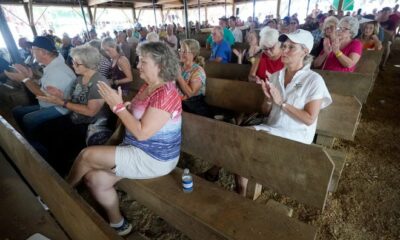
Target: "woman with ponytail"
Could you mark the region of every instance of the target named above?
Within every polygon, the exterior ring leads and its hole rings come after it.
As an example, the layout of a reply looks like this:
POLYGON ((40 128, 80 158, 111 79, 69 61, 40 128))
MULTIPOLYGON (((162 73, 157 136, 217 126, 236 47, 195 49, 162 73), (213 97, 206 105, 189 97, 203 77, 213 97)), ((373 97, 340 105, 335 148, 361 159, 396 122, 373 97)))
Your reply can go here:
POLYGON ((180 91, 183 102, 182 103, 183 110, 189 112, 205 116, 210 116, 210 113, 206 104, 204 100, 206 85, 206 76, 205 72, 203 68, 205 62, 203 57, 199 56, 200 50, 200 46, 198 41, 193 39, 186 39, 181 42, 181 49, 179 49, 180 60, 182 64, 181 73, 178 77, 177 81, 180 91))

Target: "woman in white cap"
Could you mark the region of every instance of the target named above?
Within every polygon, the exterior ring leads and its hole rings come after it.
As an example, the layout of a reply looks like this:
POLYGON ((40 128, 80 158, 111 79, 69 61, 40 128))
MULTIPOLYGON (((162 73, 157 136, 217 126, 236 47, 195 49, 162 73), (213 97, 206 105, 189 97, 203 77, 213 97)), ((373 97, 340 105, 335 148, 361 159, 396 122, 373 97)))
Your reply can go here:
POLYGON ((278 40, 279 36, 279 32, 275 29, 268 27, 266 27, 261 30, 260 35, 260 40, 259 45, 262 51, 261 55, 257 58, 250 71, 249 77, 249 81, 254 81, 260 84, 260 79, 267 79, 267 73, 272 74, 282 69, 284 66, 281 60, 282 51, 281 48, 281 44, 278 40))
MULTIPOLYGON (((288 34, 283 34, 278 38, 281 43, 282 55, 281 59, 285 67, 281 70, 269 76, 269 81, 262 81, 261 83, 265 98, 263 105, 264 112, 268 115, 268 119, 265 124, 255 126, 255 129, 265 131, 271 134, 292 140, 307 144, 311 144, 313 140, 316 129, 317 121, 320 110, 328 106, 332 100, 322 77, 317 73, 310 69, 310 64, 312 60, 310 53, 313 46, 313 38, 310 32, 300 29, 288 34)), ((238 193, 245 195, 246 191, 247 179, 239 176, 237 178, 238 193)))

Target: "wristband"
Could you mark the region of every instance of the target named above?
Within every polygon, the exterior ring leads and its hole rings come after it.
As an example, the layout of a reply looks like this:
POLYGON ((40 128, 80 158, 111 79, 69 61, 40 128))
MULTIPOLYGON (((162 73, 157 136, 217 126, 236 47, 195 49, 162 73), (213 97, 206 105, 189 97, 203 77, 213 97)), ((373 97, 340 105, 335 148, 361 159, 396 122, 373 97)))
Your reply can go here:
POLYGON ((30 78, 26 78, 22 80, 22 83, 25 83, 30 80, 30 78))
POLYGON ((64 100, 63 107, 66 108, 67 108, 68 100, 64 100))
POLYGON ((343 52, 341 51, 338 51, 336 54, 335 52, 336 58, 338 58, 343 55, 343 52))
POLYGON ((126 109, 125 105, 123 104, 125 103, 119 103, 115 105, 112 109, 113 113, 116 114, 126 109))

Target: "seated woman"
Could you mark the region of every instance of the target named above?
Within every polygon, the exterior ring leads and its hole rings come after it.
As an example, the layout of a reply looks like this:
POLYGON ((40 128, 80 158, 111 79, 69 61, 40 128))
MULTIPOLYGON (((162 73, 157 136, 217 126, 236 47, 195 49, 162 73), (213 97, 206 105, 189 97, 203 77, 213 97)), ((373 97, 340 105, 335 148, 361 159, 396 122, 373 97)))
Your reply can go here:
POLYGON ((114 89, 118 88, 120 85, 122 90, 124 97, 128 96, 130 88, 130 84, 133 80, 130 63, 128 59, 124 56, 122 51, 117 44, 115 40, 110 37, 108 37, 102 40, 102 48, 105 52, 112 60, 111 74, 111 84, 114 89))
POLYGON ((311 53, 312 56, 316 57, 320 55, 324 48, 324 45, 331 44, 335 38, 336 36, 336 30, 339 23, 339 20, 334 16, 329 16, 323 21, 322 30, 322 38, 317 42, 319 43, 315 43, 311 53))
POLYGON ((210 116, 210 113, 204 99, 206 87, 206 76, 205 72, 203 68, 204 64, 204 57, 199 56, 200 52, 200 46, 198 41, 193 39, 186 39, 181 42, 181 49, 179 50, 180 60, 183 64, 181 68, 181 73, 177 79, 180 94, 183 101, 182 104, 183 110, 192 113, 198 114, 204 116, 210 116))
MULTIPOLYGON (((262 87, 265 97, 262 107, 264 113, 269 116, 265 124, 254 126, 256 130, 266 131, 270 134, 307 144, 311 144, 315 134, 319 111, 327 106, 333 101, 321 76, 310 69, 310 65, 312 58, 310 54, 313 44, 313 38, 310 32, 300 29, 292 33, 281 35, 278 40, 282 43, 282 61, 285 66, 283 69, 271 75, 269 81, 262 81, 262 87)), ((240 176, 236 176, 236 180, 237 192, 242 195, 246 194, 247 179, 240 176)), ((218 173, 214 170, 209 170, 209 172, 218 173)))
MULTIPOLYGON (((61 175, 65 175, 69 170, 72 164, 74 157, 91 141, 86 141, 89 124, 103 120, 105 125, 108 111, 104 106, 104 101, 98 92, 98 83, 101 82, 108 84, 108 80, 97 71, 97 67, 100 60, 100 54, 97 49, 87 45, 83 45, 71 49, 71 56, 74 70, 78 76, 72 88, 71 99, 64 100, 63 92, 53 87, 47 87, 48 94, 44 96, 38 96, 38 100, 61 106, 70 111, 70 113, 47 123, 39 129, 35 138, 39 142, 35 142, 34 146, 38 148, 39 152, 44 153, 46 159, 61 175)), ((102 142, 97 142, 97 144, 102 144, 108 139, 105 135, 102 142)))
POLYGON ((260 83, 261 79, 264 80, 269 78, 269 75, 274 73, 282 69, 284 65, 281 60, 281 56, 282 52, 280 48, 281 45, 279 41, 278 42, 279 32, 275 29, 270 28, 266 27, 261 30, 260 35, 260 47, 262 50, 262 54, 257 58, 250 71, 249 77, 249 81, 254 82, 260 83))
POLYGON ((363 24, 361 36, 360 34, 360 41, 361 41, 363 45, 363 49, 372 50, 381 50, 382 48, 382 44, 377 35, 378 33, 378 23, 375 21, 370 21, 372 22, 367 22, 363 24))
POLYGON ((347 72, 353 72, 361 56, 362 52, 362 43, 357 39, 353 39, 357 36, 359 27, 359 23, 356 18, 347 16, 341 19, 338 26, 339 26, 337 34, 330 42, 324 40, 324 45, 323 50, 318 57, 314 60, 314 67, 324 70, 347 72))
POLYGON ((139 64, 140 76, 146 82, 132 100, 129 111, 123 103, 121 88, 116 92, 104 83, 99 83, 99 91, 101 95, 126 128, 125 136, 121 145, 117 146, 98 146, 85 148, 77 157, 66 181, 74 187, 84 178, 94 197, 105 209, 112 227, 121 235, 128 235, 133 227, 120 213, 117 193, 113 186, 123 178, 138 179, 148 179, 166 175, 174 169, 179 159, 181 139, 181 100, 174 81, 178 75, 179 63, 175 53, 165 43, 159 42, 143 43, 139 48, 139 64))
POLYGON ((248 48, 243 50, 239 49, 233 49, 232 52, 237 56, 239 65, 240 64, 254 64, 257 56, 260 52, 260 48, 259 46, 257 33, 254 31, 249 31, 246 36, 246 40, 249 45, 249 47, 248 48))

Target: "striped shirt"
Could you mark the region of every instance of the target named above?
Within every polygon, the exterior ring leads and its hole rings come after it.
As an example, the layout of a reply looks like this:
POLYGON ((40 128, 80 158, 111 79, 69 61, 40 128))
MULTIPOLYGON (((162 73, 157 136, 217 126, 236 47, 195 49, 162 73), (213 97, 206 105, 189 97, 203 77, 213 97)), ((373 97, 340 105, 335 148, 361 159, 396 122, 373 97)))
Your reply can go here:
POLYGON ((175 159, 179 156, 180 152, 181 136, 181 126, 182 120, 181 116, 182 110, 181 99, 179 95, 174 82, 168 82, 161 87, 157 89, 149 96, 145 99, 140 99, 136 97, 148 87, 147 83, 143 85, 136 96, 132 101, 131 106, 133 116, 140 120, 148 108, 151 107, 165 111, 171 114, 171 117, 163 127, 147 140, 141 141, 137 140, 128 130, 126 130, 123 144, 129 144, 139 148, 154 158, 160 161, 167 161, 175 159))

